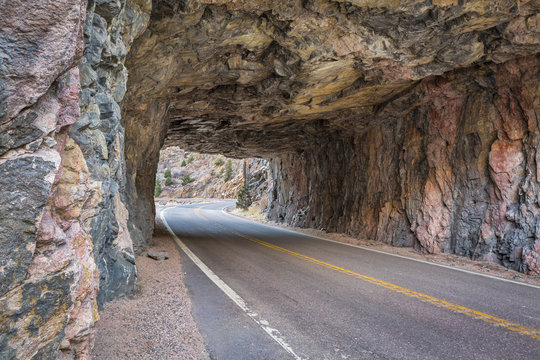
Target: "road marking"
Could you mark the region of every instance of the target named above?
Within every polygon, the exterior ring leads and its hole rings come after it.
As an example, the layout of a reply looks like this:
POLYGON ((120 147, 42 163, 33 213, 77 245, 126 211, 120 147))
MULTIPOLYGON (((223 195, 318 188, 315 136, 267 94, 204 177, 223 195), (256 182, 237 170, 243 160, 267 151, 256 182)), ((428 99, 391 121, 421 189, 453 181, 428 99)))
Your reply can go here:
POLYGON ((500 318, 440 299, 384 281, 343 268, 278 246, 250 236, 240 233, 229 227, 219 223, 199 213, 202 206, 195 209, 195 214, 199 217, 231 232, 247 240, 280 252, 285 253, 320 266, 345 274, 370 283, 419 300, 425 302, 477 319, 481 320, 487 323, 502 327, 515 332, 540 340, 540 330, 526 327, 500 318))
POLYGON ((293 233, 293 234, 316 239, 341 245, 357 248, 368 251, 390 256, 434 266, 440 267, 455 271, 463 272, 469 274, 488 278, 523 286, 540 289, 540 286, 536 285, 491 275, 469 270, 459 268, 437 263, 414 258, 378 250, 373 249, 359 245, 339 241, 328 239, 315 235, 307 234, 284 228, 270 225, 247 219, 243 217, 227 212, 222 207, 221 212, 226 215, 229 216, 266 227, 281 231, 293 233))
POLYGON ((270 327, 269 322, 262 318, 256 313, 251 310, 243 299, 231 288, 223 281, 194 254, 178 237, 173 231, 165 218, 164 213, 169 209, 164 209, 159 213, 160 218, 178 245, 191 260, 198 266, 201 271, 243 311, 253 320, 286 351, 290 354, 297 360, 304 360, 296 354, 285 340, 277 329, 270 327))

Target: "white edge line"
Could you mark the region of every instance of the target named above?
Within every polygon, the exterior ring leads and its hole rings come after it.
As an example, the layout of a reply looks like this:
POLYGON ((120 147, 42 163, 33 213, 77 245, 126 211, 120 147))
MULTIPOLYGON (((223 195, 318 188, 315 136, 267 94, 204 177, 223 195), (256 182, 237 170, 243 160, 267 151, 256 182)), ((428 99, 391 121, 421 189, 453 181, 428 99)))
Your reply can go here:
POLYGON ((243 311, 253 320, 271 337, 285 350, 293 356, 297 360, 304 360, 298 356, 281 336, 278 330, 270 327, 268 321, 261 318, 247 306, 246 302, 231 288, 223 281, 194 254, 178 237, 172 230, 165 218, 164 212, 170 209, 169 207, 164 209, 160 210, 159 216, 162 221, 178 245, 189 258, 198 266, 201 271, 243 311))
POLYGON ((357 248, 372 252, 391 256, 426 264, 475 275, 506 282, 538 289, 540 289, 540 286, 526 283, 504 278, 468 270, 450 266, 413 258, 401 255, 386 252, 369 248, 354 244, 352 244, 324 238, 314 235, 305 234, 300 232, 254 221, 237 215, 232 214, 226 211, 224 206, 221 210, 224 214, 246 221, 274 229, 278 229, 283 231, 292 233, 303 236, 315 238, 320 240, 357 248))

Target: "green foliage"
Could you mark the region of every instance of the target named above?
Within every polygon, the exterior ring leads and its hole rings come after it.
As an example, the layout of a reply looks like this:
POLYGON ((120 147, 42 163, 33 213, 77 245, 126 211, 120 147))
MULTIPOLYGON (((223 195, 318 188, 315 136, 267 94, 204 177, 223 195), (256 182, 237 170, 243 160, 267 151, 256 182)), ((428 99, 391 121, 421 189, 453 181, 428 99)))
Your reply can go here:
POLYGON ((182 176, 181 181, 183 186, 184 186, 196 180, 189 175, 191 174, 186 174, 182 176))
POLYGON ((248 210, 252 203, 252 199, 248 188, 245 184, 238 192, 236 206, 244 210, 248 210))
POLYGON ((162 189, 160 180, 156 178, 155 184, 154 195, 155 197, 159 197, 160 193, 161 195, 162 189))
POLYGON ((167 168, 164 174, 165 178, 165 186, 169 186, 173 184, 173 182, 171 176, 171 170, 167 168))
POLYGON ((228 160, 225 167, 225 175, 224 180, 225 182, 229 181, 232 177, 232 161, 230 160, 228 160))
POLYGON ((190 154, 187 160, 188 165, 189 164, 193 162, 194 158, 193 154, 190 154))
POLYGON ((215 163, 213 163, 217 166, 220 166, 224 164, 224 162, 223 158, 219 157, 221 158, 216 159, 215 163))
POLYGON ((186 160, 183 160, 181 164, 182 167, 184 167, 188 164, 186 164, 186 160))
POLYGON ((224 173, 224 169, 222 169, 216 174, 216 178, 218 178, 218 179, 222 177, 224 173))

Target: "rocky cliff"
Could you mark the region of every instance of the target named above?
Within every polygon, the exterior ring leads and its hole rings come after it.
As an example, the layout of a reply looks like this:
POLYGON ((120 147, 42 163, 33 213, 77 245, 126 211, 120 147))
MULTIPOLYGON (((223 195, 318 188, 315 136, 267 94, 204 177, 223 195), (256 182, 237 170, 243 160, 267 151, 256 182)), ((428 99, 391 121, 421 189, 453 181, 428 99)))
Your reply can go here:
POLYGON ((155 181, 159 181, 162 191, 158 196, 154 190, 154 195, 164 204, 170 200, 191 198, 202 199, 238 199, 238 191, 244 186, 244 161, 246 165, 246 181, 253 203, 263 210, 266 210, 268 199, 268 182, 269 164, 267 160, 255 158, 239 160, 218 155, 204 154, 189 152, 174 146, 164 148, 160 152, 160 158, 155 181), (171 183, 167 184, 166 171, 170 171, 171 183), (192 180, 184 181, 184 176, 188 176, 192 180))
POLYGON ((144 248, 152 232, 154 213, 153 192, 160 148, 165 144, 199 152, 222 153, 235 157, 262 157, 271 159, 272 172, 269 216, 273 219, 372 238, 400 246, 414 246, 426 252, 448 252, 499 263, 528 273, 539 273, 540 233, 540 167, 540 2, 536 0, 349 0, 256 0, 19 0, 0 3, 0 313, 0 358, 86 358, 99 303, 132 292, 136 274, 133 253, 144 248))
POLYGON ((215 155, 187 152, 177 147, 171 146, 160 151, 160 159, 156 176, 156 181, 160 181, 162 187, 162 191, 158 197, 168 199, 193 198, 208 199, 212 198, 221 199, 236 199, 237 193, 244 183, 243 172, 243 160, 225 158, 220 155, 215 155), (165 173, 167 170, 171 172, 171 184, 167 185, 165 173), (226 174, 227 170, 227 162, 230 162, 230 170, 228 175, 226 174), (192 180, 184 180, 181 178, 188 176, 192 180))
POLYGON ((125 92, 127 74, 123 62, 133 38, 144 30, 151 4, 147 2, 146 14, 136 1, 63 0, 54 2, 20 1, 0 4, 0 59, 0 163, 2 178, 0 182, 0 355, 1 359, 87 358, 92 341, 92 328, 98 317, 98 304, 132 291, 136 275, 132 244, 127 228, 128 213, 124 205, 122 190, 125 184, 123 130, 120 124, 120 102, 125 92))
POLYGON ((378 240, 397 246, 413 246, 430 253, 445 252, 498 263, 523 272, 536 273, 540 270, 538 260, 540 227, 539 220, 539 113, 540 97, 538 85, 540 58, 530 57, 495 65, 483 65, 424 80, 408 93, 378 111, 370 120, 374 123, 361 135, 330 131, 316 141, 317 147, 272 160, 274 188, 271 194, 270 218, 290 222, 298 226, 324 228, 330 231, 346 232, 359 237, 378 240), (405 105, 406 114, 400 113, 405 105))

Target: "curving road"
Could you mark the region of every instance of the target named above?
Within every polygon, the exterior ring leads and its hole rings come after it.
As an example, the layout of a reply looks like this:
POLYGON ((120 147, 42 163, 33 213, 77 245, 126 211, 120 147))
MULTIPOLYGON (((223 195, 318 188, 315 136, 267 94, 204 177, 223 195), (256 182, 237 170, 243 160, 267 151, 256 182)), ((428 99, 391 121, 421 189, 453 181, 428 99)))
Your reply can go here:
POLYGON ((189 205, 168 208, 160 212, 183 251, 185 281, 191 293, 194 306, 193 312, 213 359, 508 359, 540 359, 540 288, 491 278, 315 238, 301 234, 252 222, 224 213, 222 209, 235 202, 189 205))

